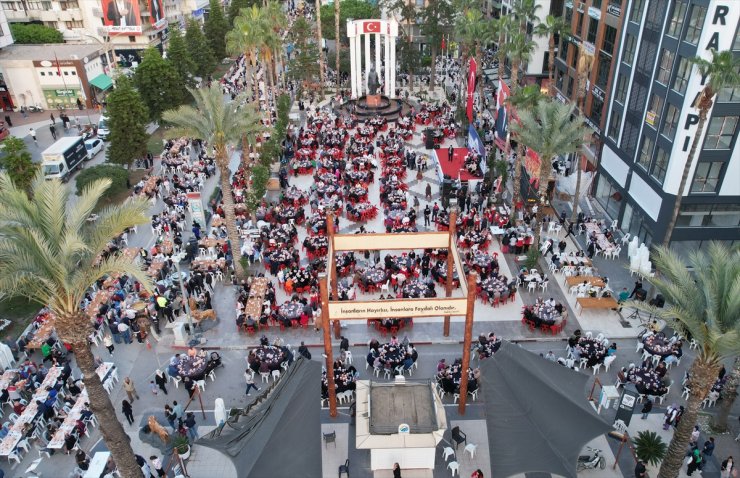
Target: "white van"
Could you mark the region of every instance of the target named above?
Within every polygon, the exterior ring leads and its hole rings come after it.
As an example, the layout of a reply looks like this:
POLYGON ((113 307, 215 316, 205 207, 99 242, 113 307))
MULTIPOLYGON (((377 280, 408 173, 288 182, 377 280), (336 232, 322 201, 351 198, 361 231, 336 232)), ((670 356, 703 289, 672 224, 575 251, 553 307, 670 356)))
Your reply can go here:
POLYGON ((99 120, 97 131, 97 136, 103 140, 107 140, 110 134, 108 123, 108 118, 105 116, 101 116, 99 120))

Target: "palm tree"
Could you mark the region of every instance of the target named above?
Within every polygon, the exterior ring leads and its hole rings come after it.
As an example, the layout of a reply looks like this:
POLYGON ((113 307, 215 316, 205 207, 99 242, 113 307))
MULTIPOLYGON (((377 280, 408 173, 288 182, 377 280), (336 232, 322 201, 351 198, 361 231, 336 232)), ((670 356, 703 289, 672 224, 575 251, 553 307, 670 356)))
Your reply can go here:
POLYGON ((258 97, 257 90, 258 86, 254 76, 257 64, 258 52, 263 44, 263 40, 266 28, 264 18, 259 7, 253 5, 252 7, 241 10, 240 15, 234 20, 234 28, 228 32, 226 37, 227 45, 227 49, 230 54, 244 54, 247 58, 248 62, 246 66, 247 70, 247 78, 251 83, 251 87, 255 96, 258 97))
MULTIPOLYGON (((517 89, 508 99, 509 104, 517 111, 534 109, 544 98, 538 85, 528 85, 524 87, 517 89)), ((517 140, 517 154, 515 162, 515 167, 512 204, 517 204, 520 196, 521 182, 521 168, 524 155, 524 144, 517 140)))
POLYGON ((719 407, 718 413, 714 417, 712 421, 712 428, 717 431, 722 432, 727 431, 728 425, 728 417, 731 410, 738 395, 737 389, 740 382, 740 356, 735 358, 732 369, 727 374, 727 379, 722 390, 722 401, 719 407))
POLYGON ((549 49, 548 62, 548 95, 554 96, 554 75, 555 53, 555 37, 562 37, 570 34, 570 25, 561 17, 556 17, 552 15, 548 15, 543 23, 541 23, 534 28, 535 35, 548 37, 548 45, 549 49))
POLYGON ((657 478, 672 478, 678 476, 700 405, 710 391, 716 380, 723 359, 740 353, 740 259, 740 251, 718 243, 711 243, 707 249, 690 251, 688 258, 688 268, 677 254, 664 246, 655 247, 653 255, 656 266, 662 273, 646 279, 666 300, 666 308, 657 308, 642 302, 631 302, 626 305, 649 312, 666 321, 681 335, 692 338, 698 345, 697 355, 690 367, 687 386, 691 391, 682 417, 675 431, 657 478))
POLYGON ((513 93, 519 87, 519 80, 523 67, 528 63, 536 44, 524 34, 520 32, 511 32, 507 48, 507 53, 512 64, 511 69, 511 87, 513 93))
POLYGON ((241 262, 240 237, 236 221, 234 201, 231 184, 230 157, 228 149, 229 144, 236 144, 245 134, 252 139, 263 130, 256 107, 250 103, 240 106, 247 101, 247 93, 241 93, 231 104, 226 104, 219 86, 214 84, 209 88, 189 90, 194 99, 194 105, 183 105, 175 109, 166 111, 163 116, 164 120, 175 127, 167 132, 170 137, 183 137, 198 138, 204 140, 215 149, 215 161, 220 173, 221 188, 223 196, 225 222, 232 252, 234 270, 238 279, 245 279, 245 272, 241 262))
POLYGON ((575 105, 563 104, 548 97, 538 103, 535 108, 518 111, 520 123, 512 123, 511 128, 512 132, 518 136, 519 142, 538 153, 540 158, 539 192, 540 202, 537 212, 537 221, 538 227, 535 228, 535 244, 539 245, 539 227, 547 200, 547 190, 552 171, 552 160, 558 156, 578 151, 581 147, 584 131, 583 118, 575 113, 575 105))
POLYGON ((0 290, 11 295, 25 297, 36 302, 46 304, 56 317, 54 324, 59 339, 72 346, 78 367, 82 371, 91 409, 101 424, 100 431, 119 469, 124 476, 141 476, 129 439, 97 374, 95 360, 88 344, 88 337, 93 330, 90 319, 80 306, 85 294, 97 280, 116 273, 129 275, 148 288, 151 284, 144 271, 134 262, 118 254, 99 260, 107 250, 109 242, 129 228, 147 221, 148 202, 139 198, 132 198, 121 204, 105 208, 95 223, 87 222, 88 218, 111 184, 110 179, 101 179, 90 184, 74 202, 69 201, 73 194, 70 187, 56 180, 47 181, 40 175, 35 178, 31 186, 30 198, 26 191, 16 187, 6 172, 1 172, 0 180, 0 290))
MULTIPOLYGON (((270 50, 270 55, 272 59, 272 68, 274 77, 273 84, 280 87, 281 81, 277 74, 278 66, 282 66, 283 62, 283 54, 284 50, 281 32, 287 27, 287 19, 285 13, 281 4, 274 0, 270 0, 263 9, 263 13, 267 29, 267 37, 264 41, 270 50)), ((283 67, 279 69, 283 72, 283 67)))
MULTIPOLYGON (((477 67, 476 77, 482 76, 483 70, 481 62, 482 52, 482 46, 486 45, 492 38, 493 31, 490 26, 490 22, 484 19, 481 11, 475 8, 471 8, 458 18, 455 27, 458 35, 463 45, 467 57, 473 55, 475 59, 477 67)), ((482 99, 482 87, 483 82, 479 79, 478 83, 479 89, 479 95, 482 99)), ((465 73, 462 77, 467 89, 467 76, 465 73)), ((463 65, 469 64, 464 57, 463 65)))
POLYGON ((723 88, 740 85, 740 60, 734 56, 732 51, 727 50, 718 53, 712 48, 711 53, 711 61, 696 57, 691 60, 697 67, 698 72, 704 80, 704 87, 696 99, 693 106, 699 110, 699 120, 688 158, 685 164, 672 215, 663 240, 663 245, 668 246, 676 223, 689 173, 695 158, 700 139, 703 135, 704 128, 709 111, 712 107, 715 95, 723 88))
POLYGON ((340 0, 334 0, 335 40, 335 69, 337 77, 336 78, 336 85, 337 95, 340 91, 340 24, 340 0))
POLYGON ((503 81, 503 76, 505 68, 506 56, 508 48, 506 40, 513 28, 513 23, 510 17, 502 15, 498 18, 490 21, 493 34, 498 36, 497 55, 498 53, 498 75, 500 80, 503 81))

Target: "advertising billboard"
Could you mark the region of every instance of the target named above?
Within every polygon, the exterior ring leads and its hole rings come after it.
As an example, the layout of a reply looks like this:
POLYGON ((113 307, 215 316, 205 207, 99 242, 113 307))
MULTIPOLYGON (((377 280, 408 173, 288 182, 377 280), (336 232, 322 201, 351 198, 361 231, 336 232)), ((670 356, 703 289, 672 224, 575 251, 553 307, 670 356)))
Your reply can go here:
POLYGON ((148 5, 150 16, 150 21, 154 28, 159 29, 164 28, 167 24, 163 5, 162 0, 148 0, 148 5))
POLYGON ((104 24, 109 34, 114 35, 118 34, 125 35, 134 35, 142 33, 141 19, 139 7, 137 0, 102 0, 102 8, 104 15, 104 24))

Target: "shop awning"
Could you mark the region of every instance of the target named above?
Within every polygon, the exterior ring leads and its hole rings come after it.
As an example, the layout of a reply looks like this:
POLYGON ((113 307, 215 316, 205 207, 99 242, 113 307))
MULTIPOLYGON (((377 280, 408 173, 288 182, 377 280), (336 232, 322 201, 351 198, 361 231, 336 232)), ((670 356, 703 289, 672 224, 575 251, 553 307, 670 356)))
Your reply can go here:
POLYGON ((104 74, 100 74, 88 82, 93 86, 102 91, 105 91, 109 89, 113 86, 113 81, 108 75, 104 74))

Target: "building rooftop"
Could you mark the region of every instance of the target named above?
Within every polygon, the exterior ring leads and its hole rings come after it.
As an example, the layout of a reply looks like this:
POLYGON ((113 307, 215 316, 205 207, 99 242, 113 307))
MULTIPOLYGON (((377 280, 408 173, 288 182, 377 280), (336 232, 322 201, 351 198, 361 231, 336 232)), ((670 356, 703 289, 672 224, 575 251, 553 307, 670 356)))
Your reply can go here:
POLYGON ((67 60, 82 59, 85 57, 96 57, 103 53, 103 46, 96 44, 49 44, 19 45, 15 44, 6 47, 0 50, 0 61, 9 60, 43 61, 44 60, 55 61, 55 56, 60 60, 67 60))
POLYGON ((390 383, 380 383, 372 382, 370 386, 370 431, 374 434, 391 434, 398 433, 399 424, 409 424, 410 433, 429 433, 437 429, 437 422, 431 388, 428 383, 417 383, 407 382, 402 384, 390 383))

